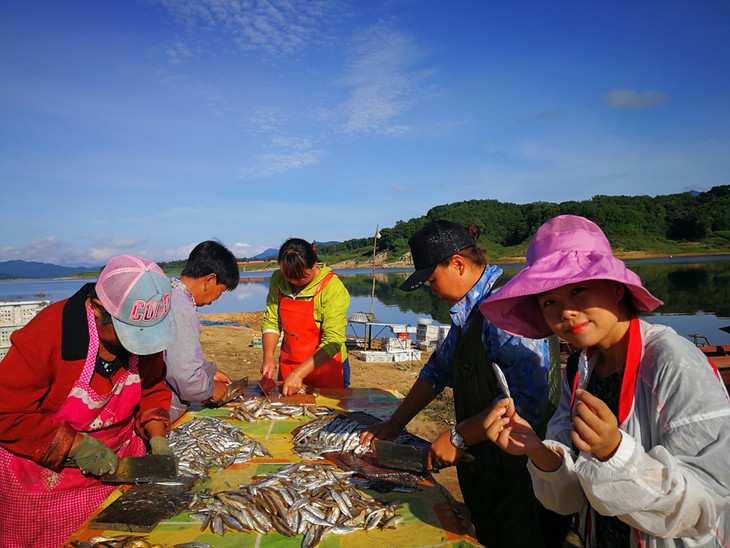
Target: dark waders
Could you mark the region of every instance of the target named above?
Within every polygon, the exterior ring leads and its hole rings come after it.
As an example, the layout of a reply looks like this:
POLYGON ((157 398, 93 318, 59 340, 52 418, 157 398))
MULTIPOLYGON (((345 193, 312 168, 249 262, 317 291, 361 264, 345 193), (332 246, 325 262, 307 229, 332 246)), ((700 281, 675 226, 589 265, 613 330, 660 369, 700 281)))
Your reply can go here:
MULTIPOLYGON (((477 458, 471 463, 457 464, 458 478, 465 503, 471 512, 479 543, 489 548, 544 548, 544 543, 537 511, 538 503, 534 496, 530 477, 526 467, 527 457, 508 455, 489 440, 470 447, 469 451, 477 458)), ((497 382, 481 342, 483 315, 477 313, 467 331, 460 336, 456 344, 454 359, 453 380, 456 420, 460 422, 475 415, 490 406, 499 392, 497 382)))

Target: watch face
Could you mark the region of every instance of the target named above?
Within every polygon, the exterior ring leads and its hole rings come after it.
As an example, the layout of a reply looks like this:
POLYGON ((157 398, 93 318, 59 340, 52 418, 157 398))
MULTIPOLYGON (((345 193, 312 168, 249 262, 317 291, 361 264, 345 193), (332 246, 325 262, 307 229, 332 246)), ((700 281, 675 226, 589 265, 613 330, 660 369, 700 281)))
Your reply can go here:
POLYGON ((456 448, 461 449, 465 448, 464 440, 461 434, 454 428, 452 428, 451 433, 451 442, 456 448))

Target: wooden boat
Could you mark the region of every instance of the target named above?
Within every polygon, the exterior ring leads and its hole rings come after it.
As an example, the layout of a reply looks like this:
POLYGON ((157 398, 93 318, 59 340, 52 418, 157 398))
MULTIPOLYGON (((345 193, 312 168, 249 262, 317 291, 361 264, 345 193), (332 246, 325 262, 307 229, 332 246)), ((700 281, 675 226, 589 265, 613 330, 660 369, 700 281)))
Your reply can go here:
POLYGON ((707 337, 699 334, 691 334, 695 345, 703 352, 708 359, 716 368, 727 388, 730 392, 730 345, 719 346, 711 345, 707 337))

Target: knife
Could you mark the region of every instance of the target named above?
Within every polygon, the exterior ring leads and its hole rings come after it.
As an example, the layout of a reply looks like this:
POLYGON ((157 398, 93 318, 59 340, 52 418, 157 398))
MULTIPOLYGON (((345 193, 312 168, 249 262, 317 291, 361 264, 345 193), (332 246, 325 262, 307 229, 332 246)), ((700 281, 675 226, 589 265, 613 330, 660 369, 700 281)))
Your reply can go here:
POLYGON ((218 403, 218 407, 222 406, 231 401, 235 399, 239 396, 243 394, 247 391, 248 383, 248 376, 243 378, 233 382, 230 385, 229 383, 226 395, 221 402, 218 403))
POLYGON ((276 390, 277 386, 276 382, 270 377, 263 377, 258 383, 258 385, 261 390, 266 398, 270 401, 270 394, 276 390))
MULTIPOLYGON (((427 462, 430 446, 425 446, 419 447, 391 442, 382 440, 374 440, 374 447, 378 464, 389 467, 422 473, 430 471, 437 472, 438 468, 428 469, 427 462)), ((462 457, 461 462, 471 462, 475 459, 471 453, 466 452, 462 457)))
MULTIPOLYGON (((150 455, 124 457, 120 459, 115 472, 103 474, 97 477, 103 482, 118 483, 147 483, 157 481, 177 480, 177 458, 173 455, 150 455)), ((78 468, 77 464, 72 461, 64 463, 67 467, 78 468)))
POLYGON ((155 455, 151 454, 137 457, 122 457, 114 473, 102 475, 98 477, 103 481, 119 483, 128 483, 162 481, 173 480, 177 478, 177 461, 175 455, 155 455))

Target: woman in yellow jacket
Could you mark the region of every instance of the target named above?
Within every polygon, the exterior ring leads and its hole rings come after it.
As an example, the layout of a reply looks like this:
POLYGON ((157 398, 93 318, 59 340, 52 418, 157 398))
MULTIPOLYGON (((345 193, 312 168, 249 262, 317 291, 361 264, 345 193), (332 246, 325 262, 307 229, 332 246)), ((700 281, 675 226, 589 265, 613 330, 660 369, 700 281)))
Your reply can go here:
POLYGON ((349 366, 345 345, 345 335, 349 294, 337 275, 325 264, 319 262, 314 248, 310 243, 298 238, 290 238, 280 248, 278 258, 279 269, 273 273, 267 298, 267 308, 262 327, 262 336, 264 356, 261 371, 264 377, 273 378, 276 368, 274 354, 281 332, 283 336, 280 355, 278 380, 285 380, 282 389, 283 396, 299 392, 304 381, 316 387, 349 387, 349 366))

